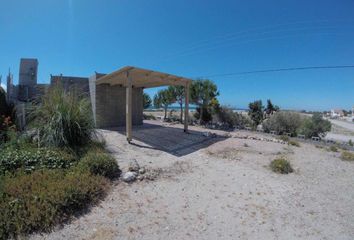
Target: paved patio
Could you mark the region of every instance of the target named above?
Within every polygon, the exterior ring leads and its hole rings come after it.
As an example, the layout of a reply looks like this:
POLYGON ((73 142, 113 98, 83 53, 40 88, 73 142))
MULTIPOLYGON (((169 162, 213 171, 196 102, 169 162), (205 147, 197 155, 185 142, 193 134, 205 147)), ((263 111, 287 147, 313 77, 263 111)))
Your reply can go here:
MULTIPOLYGON (((175 156, 180 157, 207 147, 212 144, 225 139, 226 137, 222 135, 207 136, 208 130, 202 131, 191 128, 187 134, 183 130, 183 125, 179 124, 171 125, 172 124, 162 122, 145 120, 143 125, 133 127, 133 140, 131 145, 141 148, 155 149, 166 152, 175 156)), ((107 129, 105 130, 116 132, 125 137, 125 127, 116 128, 107 129)))

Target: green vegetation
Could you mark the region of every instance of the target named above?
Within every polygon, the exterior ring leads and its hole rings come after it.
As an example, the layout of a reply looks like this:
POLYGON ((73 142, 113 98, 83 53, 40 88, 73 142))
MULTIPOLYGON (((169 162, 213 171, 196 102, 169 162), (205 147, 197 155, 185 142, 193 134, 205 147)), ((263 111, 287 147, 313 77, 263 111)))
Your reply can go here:
POLYGON ((225 125, 229 128, 240 127, 238 128, 243 128, 246 126, 251 124, 250 119, 243 115, 235 112, 230 108, 224 106, 216 108, 215 113, 216 111, 215 115, 217 119, 217 121, 225 125))
POLYGON ((354 153, 352 152, 347 151, 343 151, 341 155, 341 159, 347 161, 354 161, 354 153))
POLYGON ((0 145, 8 141, 10 141, 9 140, 16 130, 16 126, 14 120, 15 115, 15 111, 14 106, 11 105, 7 103, 6 98, 6 93, 2 87, 0 87, 0 145))
POLYGON ((55 224, 60 223, 68 219, 74 214, 80 211, 103 196, 108 187, 109 179, 119 176, 120 171, 116 161, 101 148, 97 145, 91 148, 81 159, 67 151, 42 148, 36 149, 29 148, 21 149, 16 152, 9 148, 0 151, 1 160, 0 207, 0 239, 5 238, 12 237, 37 231, 43 231, 50 230, 55 224), (11 160, 11 153, 15 158, 11 160))
MULTIPOLYGON (((103 197, 109 186, 109 181, 121 173, 115 160, 105 152, 104 143, 95 141, 94 134, 92 115, 89 103, 86 98, 79 97, 70 92, 66 92, 60 87, 52 88, 31 114, 33 118, 32 129, 25 133, 10 131, 7 138, 2 139, 0 151, 0 239, 12 238, 17 239, 35 231, 49 231, 56 225, 69 219, 72 215, 80 212, 103 197)), ((2 135, 4 130, 0 129, 2 135)))
POLYGON ((255 129, 263 120, 263 113, 264 107, 261 100, 259 100, 249 103, 249 111, 248 113, 250 117, 253 122, 253 125, 255 129))
POLYGON ((168 90, 171 94, 177 103, 179 104, 180 108, 180 122, 184 121, 183 120, 183 104, 185 97, 185 88, 182 86, 169 86, 168 90))
POLYGON ((59 147, 68 146, 73 148, 87 144, 91 141, 94 134, 94 125, 92 117, 92 113, 90 103, 87 98, 79 96, 73 92, 69 91, 67 92, 60 86, 55 86, 49 90, 49 91, 43 98, 41 104, 36 107, 35 108, 31 115, 33 119, 33 125, 39 132, 39 141, 42 146, 59 147))
POLYGON ((299 142, 294 140, 290 140, 288 143, 288 144, 293 146, 300 147, 300 143, 299 142))
POLYGON ((143 96, 143 108, 146 109, 150 107, 152 103, 151 97, 146 93, 144 91, 143 96))
POLYGON ((174 96, 172 94, 168 89, 164 89, 159 91, 158 91, 154 98, 153 102, 155 107, 158 108, 163 107, 164 109, 164 119, 168 118, 167 117, 167 110, 168 106, 175 102, 174 96))
POLYGON ((286 135, 282 135, 278 138, 280 139, 285 142, 286 142, 290 145, 293 146, 300 147, 300 143, 298 141, 292 140, 286 135))
POLYGON ((290 162, 283 158, 277 158, 272 161, 270 165, 271 169, 275 172, 283 174, 287 174, 293 172, 293 170, 290 164, 290 162))
POLYGON ((271 115, 276 112, 279 111, 280 108, 276 105, 273 105, 273 104, 269 98, 267 101, 267 108, 266 106, 265 111, 267 115, 271 115))
POLYGON ((302 124, 303 120, 303 118, 299 115, 301 114, 290 112, 276 112, 267 119, 264 121, 262 125, 265 132, 275 131, 279 133, 280 134, 290 133, 292 136, 296 136, 298 130, 302 124))
POLYGON ((144 112, 143 116, 144 120, 156 120, 156 117, 152 114, 145 114, 144 112))
POLYGON ((119 176, 120 175, 120 171, 116 161, 112 156, 104 152, 90 151, 82 158, 78 165, 78 169, 84 172, 88 171, 92 174, 106 177, 110 179, 114 179, 114 178, 119 176))
POLYGON ((289 142, 290 140, 290 138, 286 135, 282 135, 278 138, 281 140, 285 142, 289 142))
POLYGON ((353 146, 354 145, 352 140, 350 139, 348 142, 349 146, 353 146))
POLYGON ((324 137, 328 131, 329 132, 331 129, 331 124, 328 120, 324 120, 321 113, 314 113, 311 118, 305 118, 299 130, 300 133, 304 135, 308 138, 315 137, 324 137))
POLYGON ((86 172, 82 173, 60 170, 40 170, 30 174, 26 174, 22 172, 18 172, 14 175, 5 175, 2 179, 2 186, 0 190, 0 239, 13 238, 39 230, 46 231, 50 230, 56 224, 66 220, 75 213, 93 203, 103 196, 105 191, 109 187, 108 182, 104 177, 92 175, 86 172))
POLYGON ((338 148, 335 146, 330 146, 328 150, 334 152, 338 152, 338 148))
POLYGON ((219 94, 216 84, 210 80, 206 79, 202 80, 203 79, 198 79, 200 80, 193 81, 190 90, 191 99, 191 103, 193 103, 198 106, 197 112, 199 113, 194 116, 198 119, 199 119, 199 123, 201 124, 209 122, 212 118, 211 116, 212 114, 210 103, 212 103, 213 100, 217 102, 216 98, 219 94))
POLYGON ((53 149, 39 148, 41 149, 33 148, 25 148, 18 149, 10 148, 6 148, 1 151, 0 160, 0 174, 13 173, 20 169, 21 169, 28 173, 39 169, 48 168, 46 169, 68 168, 74 164, 76 160, 74 156, 64 151, 57 149, 53 149))

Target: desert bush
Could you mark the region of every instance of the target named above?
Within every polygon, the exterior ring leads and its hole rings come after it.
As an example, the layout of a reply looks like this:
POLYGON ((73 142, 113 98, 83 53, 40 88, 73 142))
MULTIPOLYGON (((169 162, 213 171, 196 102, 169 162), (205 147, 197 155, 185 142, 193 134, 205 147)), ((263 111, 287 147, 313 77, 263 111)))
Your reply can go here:
POLYGON ((341 155, 341 159, 347 161, 354 161, 354 153, 352 152, 347 151, 343 151, 341 155))
POLYGON ((112 179, 119 176, 120 172, 119 167, 116 161, 113 157, 106 153, 98 151, 89 151, 80 161, 78 164, 77 168, 82 171, 88 171, 93 174, 98 175, 99 175, 112 179))
POLYGON ((104 194, 105 190, 108 186, 108 182, 104 177, 92 175, 87 172, 65 172, 62 170, 40 170, 31 174, 17 173, 16 177, 12 176, 3 176, 2 187, 0 194, 0 239, 13 238, 35 231, 41 230, 45 231, 49 230, 56 224, 64 221, 70 218, 70 216, 86 207, 91 203, 95 202, 104 194))
POLYGON ((338 152, 338 148, 335 146, 330 146, 329 149, 329 151, 336 152, 338 152))
POLYGON ((250 125, 251 123, 250 119, 246 117, 241 114, 235 112, 230 108, 224 106, 216 108, 216 112, 215 115, 216 121, 226 125, 230 128, 239 127, 239 128, 243 128, 247 125, 250 125))
POLYGON ((287 174, 293 172, 293 170, 290 164, 290 162, 283 158, 277 158, 272 161, 270 165, 271 169, 275 172, 283 174, 287 174))
POLYGON ((296 136, 298 130, 302 124, 303 120, 303 119, 300 114, 291 112, 276 112, 272 115, 271 115, 269 119, 265 120, 262 124, 262 126, 265 132, 275 131, 279 133, 280 134, 290 133, 292 136, 296 136))
POLYGON ((286 135, 283 135, 279 136, 279 139, 285 142, 289 142, 290 140, 290 138, 286 135))
POLYGON ((329 132, 331 129, 331 123, 327 120, 323 119, 322 115, 319 113, 314 113, 312 117, 310 118, 306 118, 303 122, 301 127, 300 128, 299 132, 304 135, 308 138, 315 137, 324 137, 328 131, 329 132))
POLYGON ((300 147, 300 143, 296 141, 292 140, 291 139, 288 143, 288 144, 293 146, 300 147))
POLYGON ((45 146, 61 147, 65 146, 73 148, 84 145, 91 141, 94 133, 94 125, 90 102, 86 97, 80 96, 71 91, 65 91, 60 85, 52 87, 44 97, 39 105, 35 108, 31 114, 32 120, 33 118, 32 125, 39 130, 40 143, 45 146))
POLYGON ((146 120, 156 120, 156 118, 153 114, 149 113, 151 114, 145 114, 144 112, 143 117, 143 119, 146 120))
POLYGON ((8 172, 14 173, 17 169, 21 168, 27 172, 30 172, 39 169, 47 168, 48 169, 64 168, 68 168, 74 164, 76 160, 74 156, 64 151, 56 149, 52 149, 42 148, 39 149, 35 148, 22 148, 18 149, 10 148, 6 148, 0 151, 0 174, 4 174, 8 172))

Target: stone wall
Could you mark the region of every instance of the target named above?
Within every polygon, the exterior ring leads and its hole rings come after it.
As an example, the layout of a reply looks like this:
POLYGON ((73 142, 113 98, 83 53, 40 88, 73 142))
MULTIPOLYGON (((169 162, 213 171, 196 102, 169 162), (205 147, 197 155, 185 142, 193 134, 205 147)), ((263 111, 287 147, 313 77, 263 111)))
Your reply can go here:
POLYGON ((50 83, 52 86, 58 84, 60 84, 66 91, 70 90, 75 92, 80 95, 84 95, 89 96, 89 78, 81 77, 64 76, 60 75, 57 76, 51 75, 50 83))
MULTIPOLYGON (((96 128, 107 128, 114 127, 125 126, 126 120, 126 88, 116 85, 103 84, 94 86, 96 87, 95 95, 95 108, 96 128)), ((133 88, 132 95, 132 119, 133 125, 141 125, 143 122, 143 88, 133 88)))

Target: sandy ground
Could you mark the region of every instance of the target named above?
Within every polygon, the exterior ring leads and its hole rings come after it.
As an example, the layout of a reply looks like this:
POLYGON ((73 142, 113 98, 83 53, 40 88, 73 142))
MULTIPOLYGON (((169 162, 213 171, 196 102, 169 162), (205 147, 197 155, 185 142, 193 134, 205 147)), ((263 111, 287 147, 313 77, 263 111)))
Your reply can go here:
POLYGON ((331 132, 328 133, 325 138, 343 142, 349 142, 349 140, 350 140, 354 142, 354 123, 349 122, 340 120, 330 119, 328 120, 332 123, 332 127, 331 132))
POLYGON ((331 123, 332 123, 346 129, 352 131, 350 132, 354 132, 354 123, 352 122, 345 121, 341 120, 330 119, 331 123))
POLYGON ((140 181, 129 184, 117 181, 108 196, 97 206, 92 208, 90 212, 75 219, 70 223, 49 234, 31 236, 31 239, 186 239, 354 239, 354 163, 340 160, 339 153, 333 153, 309 144, 302 143, 300 148, 277 143, 237 138, 246 135, 256 135, 255 133, 241 132, 232 133, 230 138, 226 132, 215 131, 219 137, 213 138, 203 136, 204 129, 192 127, 191 134, 184 134, 178 125, 161 127, 155 126, 156 122, 150 121, 149 128, 135 128, 134 136, 140 140, 134 140, 134 144, 130 145, 126 143, 124 135, 116 131, 101 131, 107 140, 108 148, 116 157, 118 162, 125 171, 131 159, 136 159, 140 165, 152 169, 159 169, 160 174, 155 181, 140 181), (296 171, 292 174, 284 175, 273 173, 268 166, 271 160, 282 155, 290 161, 296 171))

